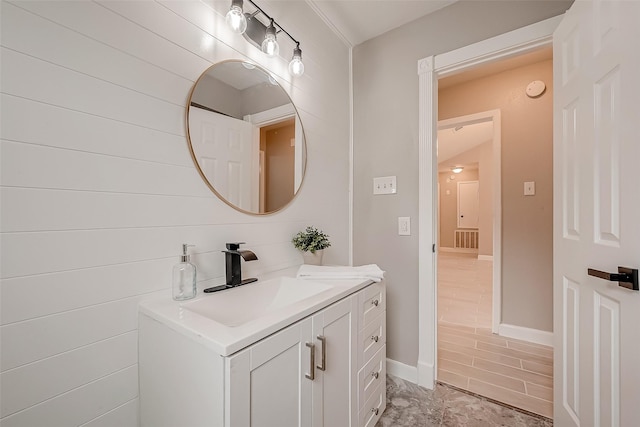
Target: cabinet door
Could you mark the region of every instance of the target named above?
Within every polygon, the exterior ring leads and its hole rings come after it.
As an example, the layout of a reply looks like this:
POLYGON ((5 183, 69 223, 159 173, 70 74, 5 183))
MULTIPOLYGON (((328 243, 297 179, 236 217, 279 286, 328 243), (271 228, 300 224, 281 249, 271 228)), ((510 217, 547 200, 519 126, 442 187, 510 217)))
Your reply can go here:
POLYGON ((227 359, 226 378, 228 386, 225 398, 226 427, 311 427, 312 382, 304 376, 310 373, 311 349, 306 345, 310 340, 312 329, 311 319, 305 319, 257 343, 243 351, 227 359))
POLYGON ((313 338, 316 345, 316 375, 313 384, 313 427, 345 427, 357 425, 357 329, 356 318, 357 296, 352 296, 334 304, 313 316, 313 338))

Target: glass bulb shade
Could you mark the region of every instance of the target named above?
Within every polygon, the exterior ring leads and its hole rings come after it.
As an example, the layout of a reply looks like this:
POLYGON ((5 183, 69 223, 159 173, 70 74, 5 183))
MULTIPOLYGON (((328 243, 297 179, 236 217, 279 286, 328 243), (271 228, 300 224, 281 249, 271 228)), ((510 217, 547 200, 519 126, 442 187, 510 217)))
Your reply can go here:
POLYGON ((241 34, 245 32, 247 27, 247 21, 245 16, 243 13, 242 8, 235 4, 232 5, 225 18, 227 24, 231 29, 234 33, 241 34))
POLYGON ((276 39, 275 29, 276 28, 272 25, 267 28, 266 32, 265 37, 261 45, 261 50, 270 57, 277 56, 279 52, 279 46, 276 39))
POLYGON ((295 76, 302 76, 304 73, 304 65, 299 55, 294 55, 293 59, 290 61, 289 66, 289 73, 295 76))

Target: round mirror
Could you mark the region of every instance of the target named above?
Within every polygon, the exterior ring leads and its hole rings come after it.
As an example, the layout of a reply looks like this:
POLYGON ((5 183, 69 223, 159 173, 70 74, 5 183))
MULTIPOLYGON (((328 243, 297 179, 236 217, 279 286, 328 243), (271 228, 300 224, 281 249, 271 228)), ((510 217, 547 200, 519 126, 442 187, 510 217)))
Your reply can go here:
POLYGON ((214 65, 205 71, 195 83, 187 106, 187 127, 190 150, 195 163, 201 175, 211 190, 225 202, 238 210, 252 214, 267 214, 280 210, 293 200, 301 185, 306 167, 306 145, 301 122, 292 101, 286 92, 268 72, 256 65, 241 61, 229 60, 214 65))

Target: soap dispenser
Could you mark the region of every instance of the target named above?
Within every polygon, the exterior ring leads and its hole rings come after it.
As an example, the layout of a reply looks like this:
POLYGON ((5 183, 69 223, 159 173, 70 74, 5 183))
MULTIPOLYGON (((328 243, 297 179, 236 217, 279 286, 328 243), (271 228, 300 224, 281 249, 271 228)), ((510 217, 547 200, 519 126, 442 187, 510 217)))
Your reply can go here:
POLYGON ((196 269, 194 265, 190 263, 190 257, 187 252, 189 246, 194 246, 192 245, 183 244, 183 253, 180 262, 173 267, 173 282, 172 287, 174 300, 187 300, 196 297, 196 269))

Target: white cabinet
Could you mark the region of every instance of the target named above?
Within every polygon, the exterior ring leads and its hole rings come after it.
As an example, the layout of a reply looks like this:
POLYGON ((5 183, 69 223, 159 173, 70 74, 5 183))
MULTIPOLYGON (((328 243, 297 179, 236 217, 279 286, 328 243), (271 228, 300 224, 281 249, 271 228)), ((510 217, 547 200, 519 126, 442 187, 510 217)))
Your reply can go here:
POLYGON ((225 357, 141 312, 139 325, 140 413, 142 427, 288 427, 350 427, 373 426, 385 408, 386 340, 385 320, 386 312, 384 284, 376 282, 268 336, 229 356, 225 357))
POLYGON ((230 388, 229 411, 229 425, 235 427, 309 426, 317 427, 356 426, 356 370, 357 356, 355 310, 356 296, 351 296, 257 343, 227 359, 226 378, 230 388))

